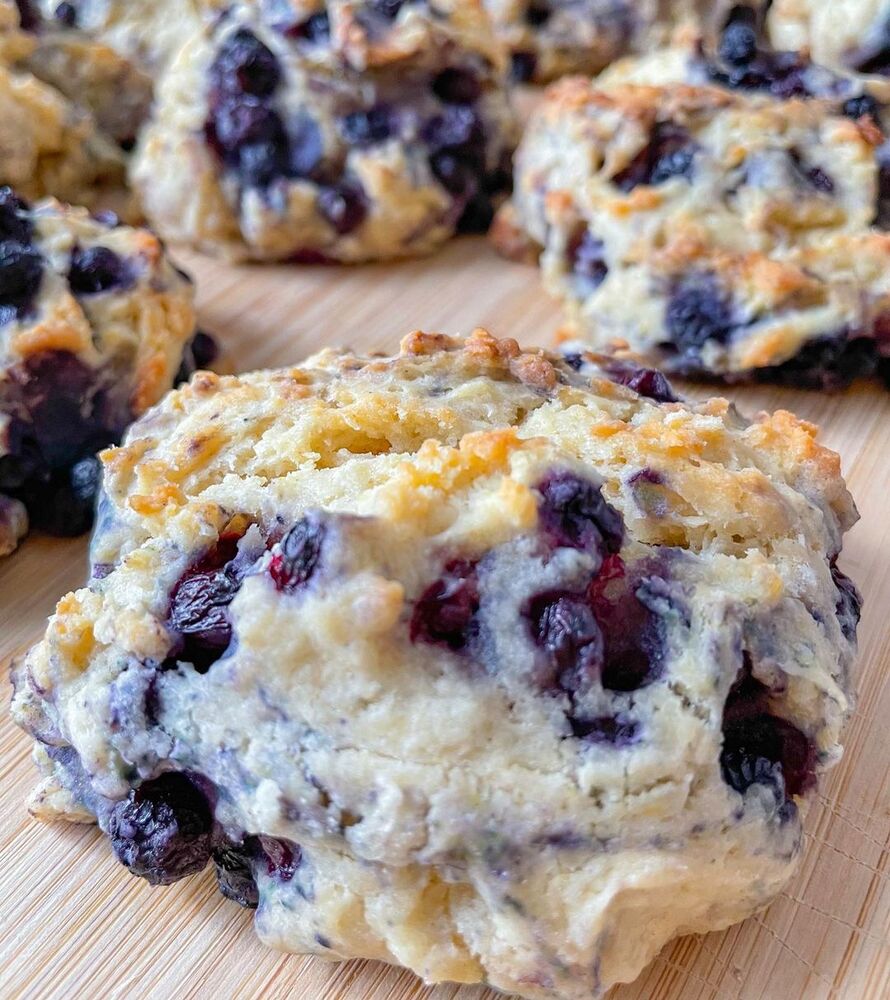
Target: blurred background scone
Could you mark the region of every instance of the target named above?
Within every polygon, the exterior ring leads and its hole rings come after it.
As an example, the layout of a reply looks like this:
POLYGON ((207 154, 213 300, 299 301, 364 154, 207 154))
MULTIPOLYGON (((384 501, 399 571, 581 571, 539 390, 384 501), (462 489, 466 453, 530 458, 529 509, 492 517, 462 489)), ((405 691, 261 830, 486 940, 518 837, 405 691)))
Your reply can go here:
POLYGON ((102 43, 155 79, 167 66, 186 40, 198 30, 206 19, 216 16, 229 6, 229 0, 66 0, 29 0, 24 4, 19 0, 19 7, 29 7, 33 21, 42 21, 42 31, 53 25, 57 30, 74 29, 97 42, 102 43))
MULTIPOLYGON (((84 209, 68 208, 50 200, 31 207, 6 187, 0 190, 0 556, 12 551, 31 520, 32 525, 56 534, 71 535, 85 531, 91 523, 98 478, 97 450, 119 439, 125 427, 169 390, 183 365, 189 375, 194 365, 191 342, 196 333, 191 281, 169 262, 159 241, 150 232, 115 225, 114 221, 92 219, 84 209)), ((207 340, 198 341, 206 364, 207 340)))
POLYGON ((834 455, 813 442, 814 428, 784 412, 747 422, 723 399, 692 406, 637 394, 613 374, 614 361, 587 355, 572 364, 477 332, 467 343, 414 333, 393 359, 326 351, 296 368, 225 378, 200 374, 134 425, 122 447, 104 453, 104 494, 89 586, 63 598, 43 640, 15 670, 14 717, 33 734, 44 779, 31 803, 38 816, 98 820, 120 862, 154 884, 167 884, 214 864, 223 894, 257 910, 256 929, 268 945, 338 959, 361 956, 403 964, 430 981, 481 982, 536 1000, 587 1000, 636 975, 672 935, 723 927, 760 909, 788 880, 802 845, 800 816, 822 769, 837 759, 859 609, 859 595, 835 565, 844 533, 857 517, 834 455))
POLYGON ((778 48, 808 49, 816 60, 830 66, 867 74, 890 75, 890 2, 886 0, 774 0, 769 9, 768 22, 771 39, 778 48))
POLYGON ((710 36, 721 29, 731 6, 726 0, 711 3, 703 0, 555 0, 483 0, 498 33, 511 52, 513 78, 520 82, 544 83, 572 73, 594 74, 628 53, 647 52, 667 42, 673 32, 682 26, 693 26, 710 36))
POLYGON ((627 346, 669 372, 718 378, 778 380, 794 385, 836 388, 859 376, 887 372, 890 353, 890 238, 885 234, 887 190, 882 133, 870 114, 846 117, 834 101, 802 100, 780 101, 750 93, 675 84, 658 87, 598 84, 572 78, 554 86, 532 119, 516 157, 514 202, 495 236, 503 244, 515 243, 514 227, 540 247, 545 284, 567 309, 566 337, 596 347, 627 346))
POLYGON ((430 251, 456 232, 487 229, 495 205, 509 183, 509 155, 516 140, 515 125, 507 94, 505 59, 477 2, 436 0, 431 5, 335 1, 325 4, 282 2, 266 7, 240 3, 183 49, 162 81, 153 120, 140 141, 132 175, 149 217, 163 236, 238 258, 354 261, 410 256, 430 251))

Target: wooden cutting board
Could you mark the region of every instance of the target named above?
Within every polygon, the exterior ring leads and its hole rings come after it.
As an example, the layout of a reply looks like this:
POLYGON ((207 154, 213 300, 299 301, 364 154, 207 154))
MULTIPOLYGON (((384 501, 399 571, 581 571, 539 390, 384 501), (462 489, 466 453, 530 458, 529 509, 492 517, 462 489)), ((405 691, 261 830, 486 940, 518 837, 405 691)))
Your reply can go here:
MULTIPOLYGON (((890 393, 874 385, 829 398, 786 390, 740 389, 730 392, 745 411, 784 406, 823 425, 823 440, 842 454, 846 474, 863 516, 844 550, 842 563, 867 596, 858 669, 859 703, 846 731, 847 754, 828 779, 807 820, 807 850, 800 872, 788 890, 766 913, 724 933, 678 941, 654 961, 635 984, 617 989, 609 1000, 819 1000, 831 997, 880 1000, 890 996, 890 393)), ((425 987, 411 975, 375 963, 357 962, 338 965, 266 951, 253 937, 250 914, 221 899, 209 874, 160 890, 125 874, 93 827, 38 824, 27 815, 22 802, 34 778, 26 739, 8 720, 8 688, 0 706, 0 998, 91 1000, 170 998, 333 1000, 492 1000, 492 990, 455 986, 425 987)), ((219 335, 238 369, 293 363, 324 344, 346 343, 360 350, 393 350, 402 335, 416 328, 462 334, 479 324, 527 343, 548 343, 559 317, 540 289, 535 269, 502 261, 480 240, 460 240, 429 261, 360 268, 236 268, 181 254, 198 280, 202 324, 219 335)), ((0 562, 0 663, 36 640, 57 598, 84 580, 86 542, 32 537, 13 558, 0 562)))

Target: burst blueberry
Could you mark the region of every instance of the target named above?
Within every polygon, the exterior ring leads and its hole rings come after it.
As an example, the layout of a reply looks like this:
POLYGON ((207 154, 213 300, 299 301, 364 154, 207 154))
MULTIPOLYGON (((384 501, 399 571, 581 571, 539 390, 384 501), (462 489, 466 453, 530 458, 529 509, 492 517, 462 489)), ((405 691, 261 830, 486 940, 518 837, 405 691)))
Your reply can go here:
POLYGON ((69 286, 74 294, 80 296, 93 295, 114 290, 126 289, 134 283, 135 279, 131 265, 108 247, 96 246, 84 249, 76 246, 72 253, 68 275, 69 286))
POLYGON ((229 95, 240 95, 247 94, 262 98, 270 96, 281 82, 281 70, 275 54, 247 28, 239 28, 225 40, 218 53, 211 68, 211 79, 220 90, 229 95))
POLYGON ((5 240, 0 245, 0 324, 23 318, 33 310, 35 298, 42 282, 44 267, 43 259, 36 249, 13 240, 5 240))
POLYGON ((270 564, 269 572, 278 590, 291 595, 306 585, 317 571, 321 558, 327 529, 323 521, 314 515, 308 515, 296 523, 282 539, 270 564))
POLYGON ((626 167, 612 178, 613 184, 627 194, 640 185, 658 186, 673 178, 689 179, 692 175, 697 148, 685 130, 671 122, 659 122, 653 127, 648 143, 626 167))
POLYGON ((339 235, 347 235, 359 227, 366 219, 368 212, 368 204, 364 191, 357 180, 347 179, 336 185, 324 188, 318 194, 316 203, 320 214, 339 235))
POLYGON ((186 775, 171 772, 144 783, 130 793, 128 798, 114 806, 107 819, 107 830, 115 855, 130 871, 154 884, 168 884, 203 870, 211 858, 213 819, 209 805, 202 792, 186 775))
POLYGON ((166 623, 178 640, 179 646, 174 651, 174 657, 192 663, 199 672, 205 672, 223 654, 231 639, 232 629, 228 608, 240 588, 246 566, 236 560, 239 533, 223 534, 212 550, 185 572, 173 589, 166 623))
POLYGON ((478 634, 477 616, 480 606, 479 587, 475 563, 464 560, 452 560, 445 566, 443 575, 425 590, 415 604, 410 625, 411 641, 442 645, 454 651, 466 649, 478 634))
POLYGON ((541 498, 539 509, 540 527, 553 545, 615 553, 620 550, 624 537, 623 520, 620 513, 603 498, 600 486, 569 472, 556 472, 547 477, 538 487, 541 498))
POLYGON ((706 272, 692 272, 681 279, 675 284, 668 302, 665 321, 670 343, 682 350, 691 351, 699 350, 709 339, 721 343, 726 343, 736 327, 729 297, 719 284, 715 276, 706 272))

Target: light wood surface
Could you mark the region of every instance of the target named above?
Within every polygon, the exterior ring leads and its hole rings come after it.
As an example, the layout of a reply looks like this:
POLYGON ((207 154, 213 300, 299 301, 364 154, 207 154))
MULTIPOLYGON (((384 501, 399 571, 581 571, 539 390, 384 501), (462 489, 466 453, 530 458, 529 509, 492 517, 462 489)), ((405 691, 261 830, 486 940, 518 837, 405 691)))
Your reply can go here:
MULTIPOLYGON (((820 1000, 831 997, 878 1000, 890 997, 890 470, 890 392, 865 385, 835 398, 784 390, 738 389, 730 393, 746 411, 784 406, 823 425, 823 440, 839 451, 863 519, 850 535, 841 563, 866 593, 858 673, 859 701, 846 733, 846 756, 828 779, 807 821, 807 852, 799 873, 790 888, 766 913, 724 933, 682 940, 667 948, 635 984, 616 989, 609 1000, 820 1000)), ((216 894, 209 874, 159 890, 126 875, 93 827, 38 824, 27 815, 22 802, 34 777, 28 757, 28 741, 8 720, 8 688, 0 709, 0 998, 103 1000, 157 998, 339 1000, 493 1000, 491 990, 454 986, 424 987, 411 975, 374 963, 333 964, 266 951, 253 937, 250 915, 216 894)), ((416 328, 463 334, 479 324, 527 343, 548 343, 559 318, 540 289, 535 269, 500 261, 481 240, 461 240, 429 261, 346 270, 331 268, 235 268, 180 254, 198 279, 202 324, 220 335, 238 369, 288 363, 325 344, 344 342, 363 350, 392 350, 402 334, 416 328)), ((35 641, 57 598, 83 581, 86 542, 31 537, 14 557, 0 563, 0 663, 35 641)))

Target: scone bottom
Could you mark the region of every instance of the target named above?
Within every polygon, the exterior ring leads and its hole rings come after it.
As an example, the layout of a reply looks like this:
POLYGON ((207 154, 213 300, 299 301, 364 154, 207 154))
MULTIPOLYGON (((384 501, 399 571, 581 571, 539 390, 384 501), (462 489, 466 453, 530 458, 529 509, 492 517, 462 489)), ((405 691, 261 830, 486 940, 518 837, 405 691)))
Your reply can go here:
POLYGON ((466 342, 414 334, 393 359, 324 352, 299 369, 227 379, 201 375, 136 424, 120 449, 106 453, 106 483, 89 587, 63 599, 44 639, 14 670, 14 716, 37 740, 36 758, 46 776, 32 803, 38 816, 96 817, 120 862, 153 884, 167 884, 214 865, 223 895, 257 911, 257 930, 268 944, 340 958, 362 955, 405 964, 429 980, 485 981, 532 998, 586 998, 635 975, 672 934, 725 926, 765 905, 789 878, 800 848, 800 807, 838 751, 861 600, 835 563, 842 534, 856 517, 833 456, 812 442, 813 429, 782 413, 749 424, 719 399, 693 407, 677 400, 661 375, 588 352, 566 361, 477 333, 466 342), (238 433, 210 430, 219 412, 254 416, 263 428, 240 486, 223 483, 238 433), (628 892, 658 931, 641 949, 620 947, 628 892), (740 487, 755 520, 728 538, 714 525, 732 510, 740 487), (153 478, 164 464, 178 476, 177 493, 153 478), (702 464, 716 477, 703 494, 697 486, 702 464), (308 448, 323 425, 331 450, 308 448), (448 942, 422 929, 440 921, 448 942), (204 452, 189 473, 180 460, 204 452))

